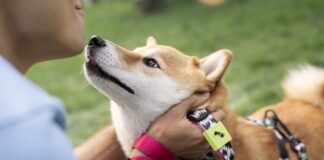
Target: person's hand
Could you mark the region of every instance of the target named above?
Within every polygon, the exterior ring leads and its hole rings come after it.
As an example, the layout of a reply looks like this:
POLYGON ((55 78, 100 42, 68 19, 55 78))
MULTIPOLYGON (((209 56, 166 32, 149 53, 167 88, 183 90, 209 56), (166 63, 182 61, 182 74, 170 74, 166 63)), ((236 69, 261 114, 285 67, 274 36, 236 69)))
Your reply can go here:
MULTIPOLYGON (((193 158, 200 157, 204 153, 208 151, 209 145, 202 135, 202 130, 192 123, 187 119, 187 115, 188 111, 192 110, 206 103, 209 96, 208 92, 203 94, 195 94, 187 99, 171 108, 169 111, 155 121, 151 126, 147 134, 156 139, 165 146, 172 152, 179 157, 186 158, 193 158)), ((220 121, 224 119, 224 111, 219 111, 212 113, 216 120, 220 121)))

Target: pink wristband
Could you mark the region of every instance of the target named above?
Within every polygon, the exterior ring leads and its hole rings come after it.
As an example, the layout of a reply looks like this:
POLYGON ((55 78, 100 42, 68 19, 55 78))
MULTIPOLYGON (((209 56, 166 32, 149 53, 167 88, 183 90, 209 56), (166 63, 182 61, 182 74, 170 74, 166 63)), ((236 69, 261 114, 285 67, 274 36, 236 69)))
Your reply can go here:
POLYGON ((164 146, 159 142, 153 138, 146 134, 143 134, 140 138, 139 137, 135 143, 134 142, 133 148, 135 148, 143 153, 147 156, 154 159, 159 160, 178 160, 176 156, 174 156, 172 152, 171 152, 164 146))
POLYGON ((154 159, 147 157, 135 157, 131 158, 131 160, 154 160, 154 159))

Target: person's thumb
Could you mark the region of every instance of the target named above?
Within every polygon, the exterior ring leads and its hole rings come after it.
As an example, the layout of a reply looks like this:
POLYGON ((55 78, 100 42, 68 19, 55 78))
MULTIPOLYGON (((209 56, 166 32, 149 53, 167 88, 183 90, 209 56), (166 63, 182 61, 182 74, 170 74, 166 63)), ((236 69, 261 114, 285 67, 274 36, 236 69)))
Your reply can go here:
POLYGON ((177 114, 181 114, 186 115, 188 111, 193 110, 199 106, 203 105, 208 100, 209 96, 209 92, 206 92, 202 93, 196 93, 192 95, 188 98, 181 102, 175 106, 173 108, 175 113, 177 114))

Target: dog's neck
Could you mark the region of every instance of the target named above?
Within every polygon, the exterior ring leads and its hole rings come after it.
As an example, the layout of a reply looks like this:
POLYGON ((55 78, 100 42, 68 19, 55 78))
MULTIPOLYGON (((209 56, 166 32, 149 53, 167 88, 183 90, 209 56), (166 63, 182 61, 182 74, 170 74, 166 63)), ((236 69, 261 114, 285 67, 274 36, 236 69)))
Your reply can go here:
POLYGON ((132 144, 142 133, 146 132, 147 128, 149 128, 150 124, 161 115, 169 109, 169 107, 155 106, 153 106, 157 108, 151 110, 152 106, 153 105, 142 106, 138 109, 134 109, 134 105, 132 109, 128 106, 123 106, 114 102, 115 101, 111 101, 111 107, 112 119, 120 142, 124 151, 125 151, 126 155, 130 154, 132 148, 132 144), (146 110, 142 109, 144 108, 148 108, 146 110))

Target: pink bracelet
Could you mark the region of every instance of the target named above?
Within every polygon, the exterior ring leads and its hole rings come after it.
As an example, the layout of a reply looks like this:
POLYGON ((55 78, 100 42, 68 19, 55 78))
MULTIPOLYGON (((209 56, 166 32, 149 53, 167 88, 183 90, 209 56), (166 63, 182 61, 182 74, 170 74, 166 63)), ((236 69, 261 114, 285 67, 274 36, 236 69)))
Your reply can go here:
POLYGON ((178 160, 176 156, 164 146, 159 142, 153 138, 146 134, 143 134, 140 138, 139 137, 135 143, 134 142, 133 148, 135 148, 143 153, 147 156, 156 160, 178 160))
POLYGON ((147 157, 135 157, 131 158, 131 160, 154 160, 154 159, 147 157))

